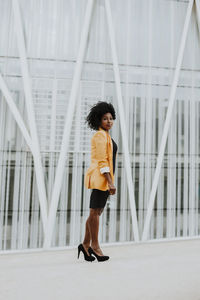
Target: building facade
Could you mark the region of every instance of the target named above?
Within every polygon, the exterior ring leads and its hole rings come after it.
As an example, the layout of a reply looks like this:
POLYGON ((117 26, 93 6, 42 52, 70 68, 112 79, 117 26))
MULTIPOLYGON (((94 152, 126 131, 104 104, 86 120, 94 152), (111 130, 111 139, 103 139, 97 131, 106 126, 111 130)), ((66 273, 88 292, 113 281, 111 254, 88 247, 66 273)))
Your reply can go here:
POLYGON ((85 118, 91 106, 100 100, 110 102, 115 106, 117 117, 110 134, 118 145, 115 177, 117 190, 116 195, 111 196, 101 218, 100 231, 100 241, 106 243, 199 236, 200 227, 200 175, 199 171, 200 137, 200 41, 199 15, 200 9, 197 1, 155 0, 59 0, 0 0, 0 182, 0 251, 49 247, 75 246, 83 239, 85 224, 89 211, 90 190, 84 188, 84 174, 90 163, 90 140, 93 133, 85 124, 85 118))

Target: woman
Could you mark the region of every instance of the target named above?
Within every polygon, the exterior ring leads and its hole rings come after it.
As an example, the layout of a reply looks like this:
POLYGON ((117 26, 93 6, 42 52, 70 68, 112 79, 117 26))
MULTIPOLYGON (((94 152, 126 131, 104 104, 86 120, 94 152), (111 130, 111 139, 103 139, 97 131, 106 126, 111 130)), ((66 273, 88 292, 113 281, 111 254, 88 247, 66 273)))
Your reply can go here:
POLYGON ((113 139, 111 139, 109 132, 113 125, 113 121, 116 119, 114 107, 111 103, 103 102, 99 102, 92 107, 86 119, 88 126, 92 129, 97 131, 93 136, 91 140, 91 164, 85 175, 85 179, 84 183, 87 189, 92 189, 90 200, 90 214, 86 222, 85 236, 83 243, 78 246, 78 259, 81 251, 83 252, 85 260, 90 261, 94 261, 96 256, 98 261, 104 261, 109 259, 109 256, 102 255, 103 254, 98 241, 99 223, 99 217, 102 213, 107 201, 108 196, 116 194, 116 189, 114 185, 115 157, 116 159, 117 146, 113 139))

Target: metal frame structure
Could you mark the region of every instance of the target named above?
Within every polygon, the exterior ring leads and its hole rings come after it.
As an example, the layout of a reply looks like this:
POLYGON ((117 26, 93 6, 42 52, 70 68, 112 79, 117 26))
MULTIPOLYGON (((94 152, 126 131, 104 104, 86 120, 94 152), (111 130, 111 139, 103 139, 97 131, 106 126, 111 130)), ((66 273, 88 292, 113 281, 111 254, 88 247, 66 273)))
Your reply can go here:
POLYGON ((43 226, 44 230, 46 228, 47 216, 47 200, 45 184, 40 152, 36 125, 33 105, 31 83, 28 68, 24 36, 23 33, 20 11, 18 0, 13 0, 13 8, 14 20, 16 28, 16 33, 19 52, 20 58, 21 66, 25 96, 27 113, 28 113, 29 125, 31 134, 32 142, 33 153, 37 183, 38 191, 39 198, 42 216, 43 226))
POLYGON ((6 84, 1 74, 0 75, 0 88, 10 109, 23 135, 31 151, 33 152, 32 145, 32 141, 28 131, 20 114, 17 108, 6 84))
POLYGON ((84 23, 82 33, 79 50, 76 66, 74 74, 70 96, 69 104, 67 112, 62 143, 56 174, 52 195, 49 211, 47 226, 45 233, 44 247, 47 248, 50 246, 51 242, 52 234, 55 222, 56 211, 57 209, 61 187, 66 157, 66 153, 68 149, 69 143, 69 138, 71 130, 72 122, 73 117, 76 103, 78 91, 83 62, 85 52, 87 44, 88 35, 94 1, 93 0, 89 0, 87 5, 84 23))
POLYGON ((187 13, 183 30, 180 46, 178 54, 177 62, 171 89, 169 101, 168 106, 167 114, 163 131, 162 139, 161 140, 159 153, 158 155, 156 168, 154 177, 151 191, 148 206, 147 213, 145 221, 144 228, 142 236, 142 241, 147 240, 150 223, 151 217, 152 212, 155 200, 155 197, 157 189, 160 173, 164 155, 169 129, 173 109, 174 105, 176 89, 177 87, 180 70, 183 57, 184 50, 189 24, 194 0, 190 0, 189 4, 188 5, 187 13))
POLYGON ((134 233, 134 239, 137 243, 139 240, 138 223, 137 219, 134 192, 134 188, 132 176, 131 171, 131 166, 129 153, 128 146, 127 130, 125 124, 126 124, 125 119, 124 109, 123 106, 121 89, 120 80, 119 66, 118 61, 116 48, 115 41, 115 35, 113 27, 111 10, 109 1, 105 0, 105 3, 107 18, 109 33, 112 52, 112 56, 113 62, 116 89, 118 103, 120 118, 120 122, 122 137, 122 141, 124 153, 125 165, 126 174, 128 185, 129 198, 131 211, 133 231, 134 233))

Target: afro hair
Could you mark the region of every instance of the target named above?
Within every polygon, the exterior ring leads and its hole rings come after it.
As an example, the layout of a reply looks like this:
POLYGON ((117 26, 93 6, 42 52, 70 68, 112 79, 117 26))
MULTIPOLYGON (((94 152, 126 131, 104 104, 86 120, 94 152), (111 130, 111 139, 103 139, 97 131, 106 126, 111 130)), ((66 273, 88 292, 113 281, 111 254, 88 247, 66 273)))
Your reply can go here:
POLYGON ((111 113, 112 116, 114 120, 116 119, 116 115, 115 110, 112 104, 110 103, 99 101, 93 106, 92 106, 88 115, 85 120, 89 127, 94 130, 98 130, 101 123, 102 116, 107 113, 111 113))

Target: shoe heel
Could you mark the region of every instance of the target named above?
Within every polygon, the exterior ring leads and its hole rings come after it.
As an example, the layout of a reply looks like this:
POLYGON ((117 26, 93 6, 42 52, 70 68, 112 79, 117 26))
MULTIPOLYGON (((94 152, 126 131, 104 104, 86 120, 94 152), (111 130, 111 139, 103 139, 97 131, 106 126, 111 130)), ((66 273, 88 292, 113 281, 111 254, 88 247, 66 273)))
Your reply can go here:
POLYGON ((81 249, 80 251, 80 248, 78 248, 78 255, 77 259, 79 259, 80 253, 81 249))
POLYGON ((92 256, 87 254, 82 244, 81 243, 78 247, 78 259, 81 251, 82 253, 83 251, 84 259, 87 261, 91 261, 91 262, 95 260, 96 259, 92 256))

